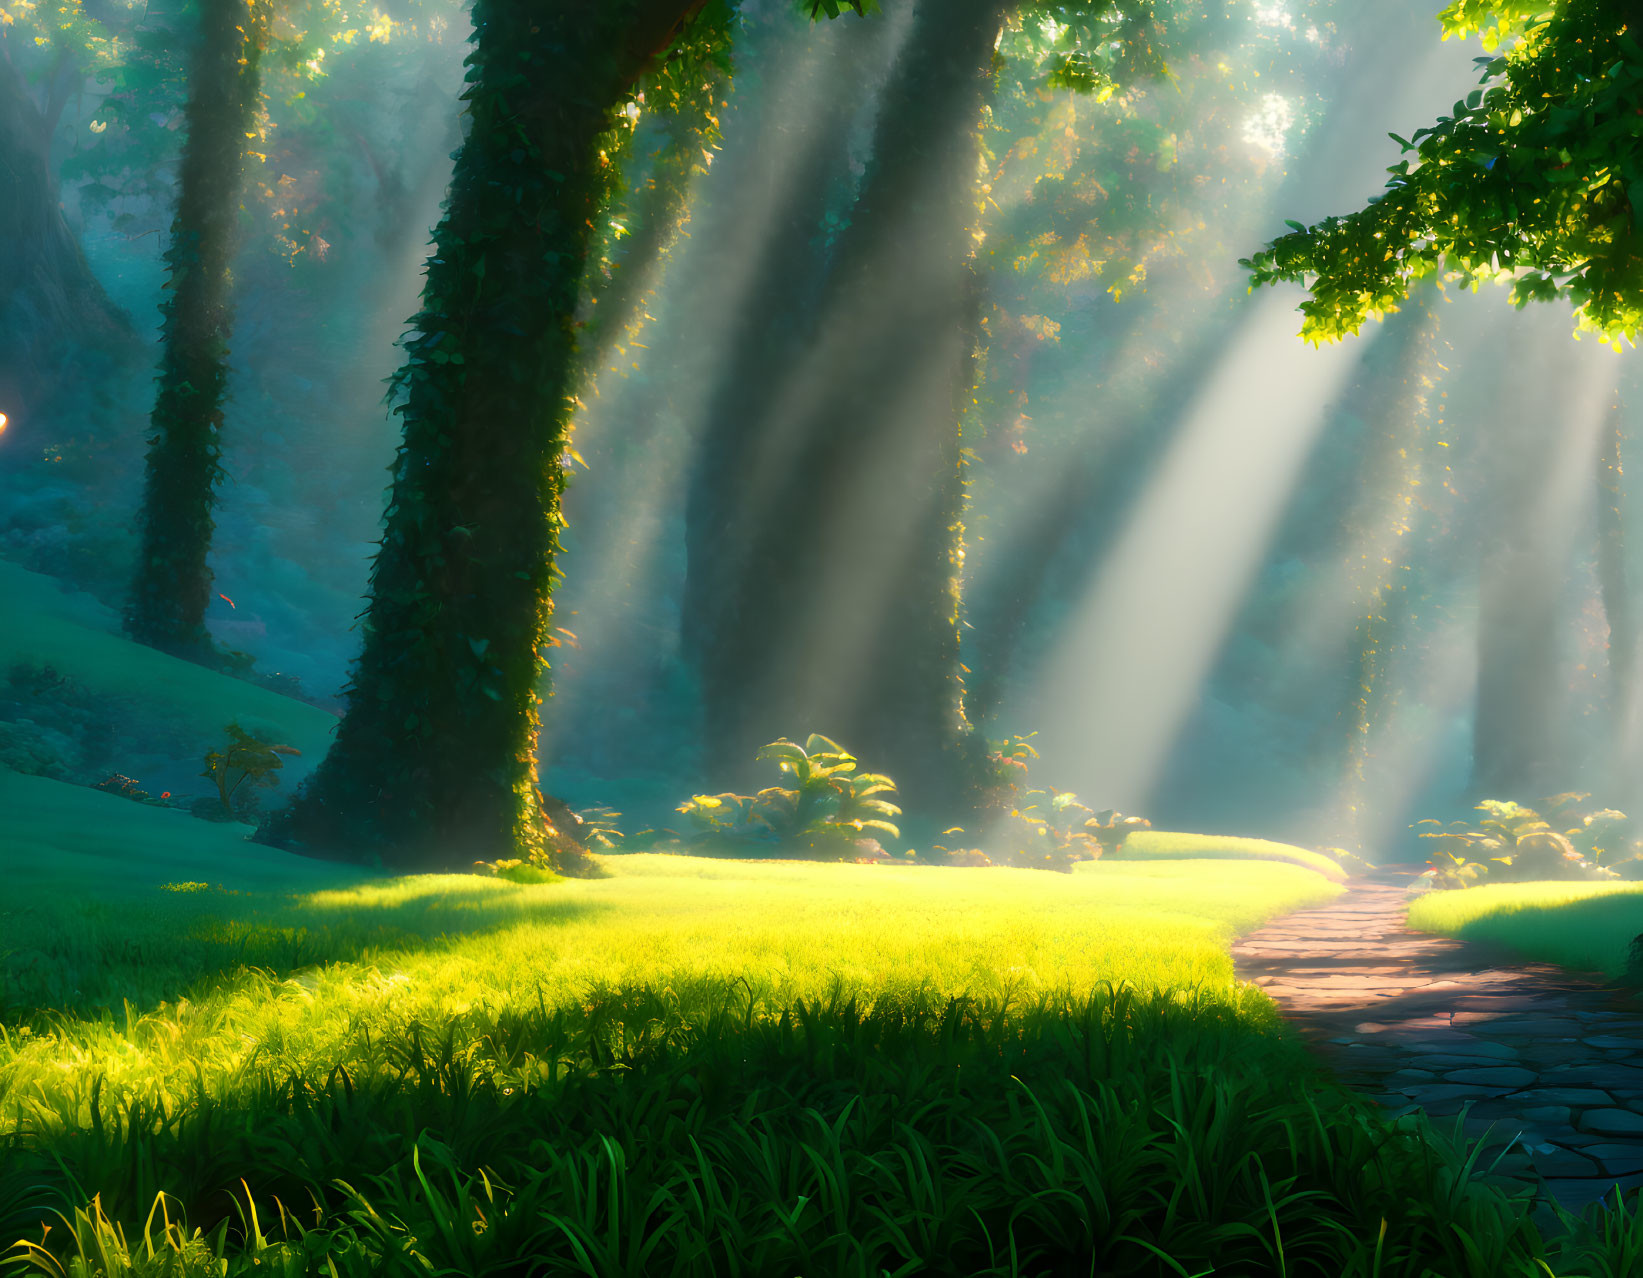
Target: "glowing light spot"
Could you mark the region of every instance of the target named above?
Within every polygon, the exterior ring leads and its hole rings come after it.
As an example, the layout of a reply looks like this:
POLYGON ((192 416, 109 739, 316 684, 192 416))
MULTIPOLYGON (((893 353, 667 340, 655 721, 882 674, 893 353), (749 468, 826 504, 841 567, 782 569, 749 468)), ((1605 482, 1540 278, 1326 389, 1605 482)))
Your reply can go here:
POLYGON ((1294 109, 1287 98, 1279 94, 1266 94, 1259 107, 1246 121, 1243 133, 1244 140, 1262 149, 1275 158, 1285 154, 1287 134, 1295 123, 1294 109))
POLYGON ((6 414, 0 412, 0 434, 4 433, 9 423, 9 419, 6 414))

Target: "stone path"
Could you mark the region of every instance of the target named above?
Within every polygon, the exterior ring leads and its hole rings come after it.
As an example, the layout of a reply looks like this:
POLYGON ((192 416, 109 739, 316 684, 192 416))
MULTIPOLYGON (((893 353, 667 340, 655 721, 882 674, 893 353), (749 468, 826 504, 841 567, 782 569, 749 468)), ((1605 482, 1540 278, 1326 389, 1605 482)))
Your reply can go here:
POLYGON ((1380 871, 1349 884, 1348 891, 1326 908, 1296 913, 1239 940, 1232 948, 1239 976, 1263 987, 1342 1078, 1397 1114, 1418 1106, 1434 1117, 1455 1116, 1470 1102, 1467 1132, 1477 1137, 1489 1128, 1515 1144, 1502 1168, 1528 1180, 1574 1210, 1621 1188, 1643 1185, 1643 1005, 1559 967, 1511 962, 1472 944, 1409 931, 1403 925, 1412 871, 1380 871))

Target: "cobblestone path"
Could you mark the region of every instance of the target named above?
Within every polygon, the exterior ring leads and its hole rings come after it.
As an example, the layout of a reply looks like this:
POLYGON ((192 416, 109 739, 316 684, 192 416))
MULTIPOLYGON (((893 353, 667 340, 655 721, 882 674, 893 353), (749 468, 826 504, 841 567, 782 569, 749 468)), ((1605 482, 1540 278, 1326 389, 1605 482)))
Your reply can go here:
POLYGON ((1239 940, 1232 948, 1239 976, 1264 988, 1343 1080, 1396 1113, 1418 1106, 1434 1117, 1455 1116, 1470 1101, 1467 1132, 1516 1140, 1509 1164, 1570 1209, 1643 1183, 1643 1005, 1561 968, 1508 961, 1467 942, 1408 931, 1403 924, 1411 872, 1379 871, 1355 882, 1330 906, 1294 914, 1239 940))

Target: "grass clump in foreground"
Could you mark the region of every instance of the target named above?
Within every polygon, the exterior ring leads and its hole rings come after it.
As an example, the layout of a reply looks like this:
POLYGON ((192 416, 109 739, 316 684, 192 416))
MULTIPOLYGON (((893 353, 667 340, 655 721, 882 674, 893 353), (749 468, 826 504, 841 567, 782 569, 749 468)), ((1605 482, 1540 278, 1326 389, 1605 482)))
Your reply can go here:
POLYGON ((1126 837, 1117 855, 1122 858, 1153 859, 1224 859, 1278 861, 1300 866, 1318 873, 1335 882, 1344 882, 1349 876, 1337 861, 1325 854, 1297 846, 1261 839, 1150 830, 1138 830, 1126 837))
POLYGON ((1260 994, 1234 985, 1224 945, 1231 933, 1336 892, 1295 866, 1245 863, 1095 864, 1052 882, 1031 871, 758 864, 624 856, 607 879, 528 888, 470 875, 355 883, 299 895, 202 889, 195 882, 98 903, 58 891, 7 903, 35 960, 10 972, 11 1004, 0 1039, 0 1231, 13 1269, 58 1274, 642 1274, 649 1275, 1114 1274, 1543 1275, 1531 1259, 1579 1260, 1567 1273, 1628 1273, 1642 1234, 1631 1215, 1594 1218, 1553 1245, 1537 1235, 1526 1205, 1472 1184, 1462 1152, 1413 1130, 1394 1131, 1316 1075, 1260 994))
POLYGON ((1643 883, 1542 881, 1479 886, 1458 891, 1430 892, 1411 902, 1407 923, 1412 929, 1498 944, 1528 958, 1618 978, 1626 973, 1628 953, 1633 940, 1643 932, 1643 883))

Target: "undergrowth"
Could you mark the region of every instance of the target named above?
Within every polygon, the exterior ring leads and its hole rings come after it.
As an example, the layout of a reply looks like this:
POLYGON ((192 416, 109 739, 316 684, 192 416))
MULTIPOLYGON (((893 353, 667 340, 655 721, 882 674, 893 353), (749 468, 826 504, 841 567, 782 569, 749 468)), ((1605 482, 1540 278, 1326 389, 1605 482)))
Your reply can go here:
POLYGON ((1026 1002, 836 997, 775 1008, 730 985, 683 994, 666 989, 611 990, 577 1007, 468 1012, 442 1025, 409 1024, 325 1072, 247 1068, 230 1089, 169 1098, 52 1095, 48 1087, 0 1098, 13 1123, 0 1166, 0 1215, 9 1272, 99 1275, 311 1274, 864 1275, 1301 1275, 1464 1278, 1635 1273, 1643 1248, 1636 1208, 1592 1214, 1549 1242, 1535 1227, 1529 1202, 1483 1183, 1477 1151, 1418 1126, 1388 1127, 1363 1103, 1322 1081, 1255 992, 1139 993, 1127 986, 1026 1002))

